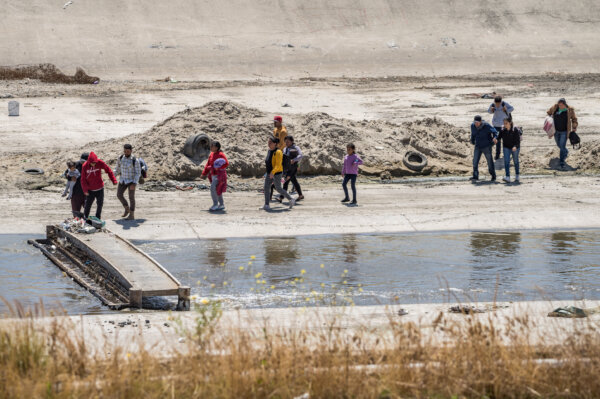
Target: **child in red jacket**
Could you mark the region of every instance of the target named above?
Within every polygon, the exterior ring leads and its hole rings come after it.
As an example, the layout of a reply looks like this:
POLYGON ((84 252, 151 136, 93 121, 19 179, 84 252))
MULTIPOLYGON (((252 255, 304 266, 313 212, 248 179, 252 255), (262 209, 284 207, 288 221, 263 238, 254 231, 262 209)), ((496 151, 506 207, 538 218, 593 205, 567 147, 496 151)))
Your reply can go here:
POLYGON ((222 193, 226 191, 227 183, 227 178, 226 169, 229 164, 224 153, 220 150, 221 146, 219 142, 217 140, 211 144, 211 153, 203 171, 202 176, 204 178, 208 177, 211 184, 211 196, 213 201, 213 205, 208 211, 216 211, 225 209, 224 202, 222 193))
POLYGON ((89 216, 94 199, 97 203, 96 216, 100 220, 101 218, 104 196, 104 184, 101 173, 103 169, 108 175, 113 184, 116 185, 117 181, 112 170, 104 161, 100 160, 94 152, 91 152, 87 161, 83 164, 80 179, 83 192, 85 196, 84 216, 87 220, 89 216))

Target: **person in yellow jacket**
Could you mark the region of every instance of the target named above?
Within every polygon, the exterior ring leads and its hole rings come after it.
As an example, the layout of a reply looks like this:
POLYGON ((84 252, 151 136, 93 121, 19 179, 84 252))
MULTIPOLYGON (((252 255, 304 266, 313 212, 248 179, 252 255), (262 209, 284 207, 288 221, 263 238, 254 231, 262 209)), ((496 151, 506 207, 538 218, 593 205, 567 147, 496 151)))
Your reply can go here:
POLYGON ((273 136, 278 139, 279 139, 279 144, 278 142, 277 147, 279 150, 283 150, 285 146, 285 139, 288 135, 286 127, 282 125, 282 117, 280 116, 275 116, 274 119, 274 125, 273 136))
POLYGON ((270 191, 271 185, 274 185, 276 191, 288 200, 290 210, 295 205, 295 201, 282 187, 283 163, 283 155, 282 150, 278 149, 279 139, 275 137, 268 138, 268 146, 269 150, 265 160, 266 171, 264 187, 264 192, 265 202, 264 206, 259 209, 264 210, 270 210, 270 191))

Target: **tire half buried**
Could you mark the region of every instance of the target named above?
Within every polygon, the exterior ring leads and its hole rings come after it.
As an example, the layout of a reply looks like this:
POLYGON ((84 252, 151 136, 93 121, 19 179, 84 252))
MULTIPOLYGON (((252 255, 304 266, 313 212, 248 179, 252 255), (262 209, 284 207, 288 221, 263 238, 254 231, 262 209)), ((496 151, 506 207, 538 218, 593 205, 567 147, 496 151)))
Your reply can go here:
POLYGON ((422 153, 415 151, 411 150, 407 151, 403 159, 404 165, 411 170, 418 172, 423 171, 421 170, 427 166, 427 157, 422 153))
POLYGON ((24 173, 32 175, 40 175, 44 174, 44 170, 40 168, 28 168, 23 170, 24 173))

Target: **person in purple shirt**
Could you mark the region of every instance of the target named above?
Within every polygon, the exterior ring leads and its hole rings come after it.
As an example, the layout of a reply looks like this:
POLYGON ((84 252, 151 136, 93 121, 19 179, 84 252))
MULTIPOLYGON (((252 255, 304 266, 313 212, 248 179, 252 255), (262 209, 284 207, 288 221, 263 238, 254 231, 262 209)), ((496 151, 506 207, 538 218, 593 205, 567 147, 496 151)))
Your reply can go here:
POLYGON ((356 181, 358 173, 358 166, 364 164, 362 160, 355 152, 355 146, 352 142, 347 145, 347 154, 344 158, 343 168, 342 171, 342 175, 344 178, 342 186, 345 194, 345 198, 340 202, 345 203, 350 202, 347 186, 348 181, 350 180, 353 197, 353 199, 350 205, 357 205, 356 196, 356 181))

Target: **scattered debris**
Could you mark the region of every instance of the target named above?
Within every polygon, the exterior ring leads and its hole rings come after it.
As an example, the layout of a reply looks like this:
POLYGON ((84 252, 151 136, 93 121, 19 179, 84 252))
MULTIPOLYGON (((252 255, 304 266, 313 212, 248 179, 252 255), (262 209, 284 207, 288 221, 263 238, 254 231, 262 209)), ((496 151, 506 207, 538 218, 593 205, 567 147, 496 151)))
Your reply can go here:
POLYGON ((0 80, 13 80, 36 79, 46 83, 84 84, 97 84, 101 78, 87 75, 83 69, 79 67, 76 69, 76 73, 72 76, 65 75, 54 64, 40 64, 36 65, 31 65, 11 67, 0 67, 0 80))
POLYGON ((165 181, 167 182, 151 181, 143 184, 140 189, 147 191, 153 192, 172 191, 180 190, 181 191, 192 191, 193 189, 204 190, 208 190, 210 187, 203 183, 183 182, 165 181))
POLYGON ((19 102, 15 101, 9 101, 8 106, 8 112, 9 116, 19 116, 19 102))
POLYGON ((441 46, 446 47, 451 46, 455 46, 457 43, 456 39, 452 37, 444 37, 442 38, 441 39, 441 46))
POLYGON ((397 49, 398 47, 398 46, 395 41, 391 41, 386 43, 388 47, 388 48, 397 49))
POLYGON ((565 307, 560 307, 556 309, 549 313, 548 312, 548 317, 574 318, 584 318, 596 313, 600 313, 600 307, 587 309, 580 308, 573 306, 569 306, 565 307))
POLYGON ((402 308, 398 310, 397 314, 400 316, 408 315, 408 311, 406 311, 406 310, 402 308))
POLYGON ((473 306, 465 305, 457 305, 449 308, 449 311, 452 313, 471 314, 478 313, 484 313, 484 310, 477 308, 473 306))
POLYGON ((185 343, 186 341, 187 340, 183 337, 180 337, 178 340, 179 343, 185 343))
POLYGON ((286 103, 281 106, 283 107, 290 107, 292 106, 287 103, 286 103))
POLYGON ((65 9, 74 3, 73 2, 72 0, 64 4, 62 8, 65 9))

